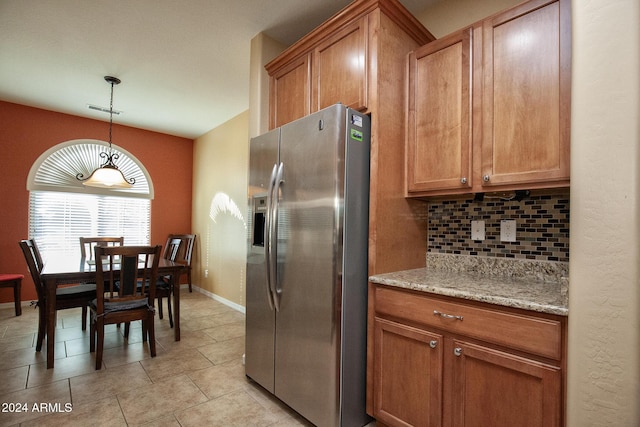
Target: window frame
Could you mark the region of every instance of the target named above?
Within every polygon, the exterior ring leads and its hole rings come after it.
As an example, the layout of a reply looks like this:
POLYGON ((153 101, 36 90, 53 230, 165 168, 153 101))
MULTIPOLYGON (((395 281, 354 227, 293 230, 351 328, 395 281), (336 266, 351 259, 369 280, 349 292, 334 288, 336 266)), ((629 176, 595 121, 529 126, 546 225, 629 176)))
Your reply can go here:
POLYGON ((60 143, 43 152, 32 166, 27 181, 27 189, 29 193, 29 236, 37 241, 44 259, 49 254, 61 254, 80 257, 79 237, 112 236, 123 236, 126 244, 148 245, 150 241, 151 219, 151 201, 154 195, 153 186, 150 176, 140 161, 128 152, 114 145, 111 150, 119 156, 116 163, 126 176, 135 178, 136 182, 132 189, 109 189, 84 186, 75 176, 79 173, 87 176, 102 163, 98 153, 109 150, 109 145, 106 141, 81 139, 60 143))

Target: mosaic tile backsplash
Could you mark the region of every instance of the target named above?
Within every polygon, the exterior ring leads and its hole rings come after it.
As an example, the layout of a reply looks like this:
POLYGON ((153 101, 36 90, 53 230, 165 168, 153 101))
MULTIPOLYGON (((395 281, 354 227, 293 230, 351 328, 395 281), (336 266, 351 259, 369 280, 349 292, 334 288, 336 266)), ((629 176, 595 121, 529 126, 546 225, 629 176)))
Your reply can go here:
POLYGON ((520 201, 506 201, 486 199, 482 201, 466 200, 450 200, 430 201, 428 205, 428 252, 492 257, 569 262, 569 232, 570 206, 569 193, 548 195, 531 195, 520 201), (516 220, 516 242, 500 242, 500 222, 503 218, 516 220), (485 241, 471 241, 471 220, 483 220, 485 224, 485 241))

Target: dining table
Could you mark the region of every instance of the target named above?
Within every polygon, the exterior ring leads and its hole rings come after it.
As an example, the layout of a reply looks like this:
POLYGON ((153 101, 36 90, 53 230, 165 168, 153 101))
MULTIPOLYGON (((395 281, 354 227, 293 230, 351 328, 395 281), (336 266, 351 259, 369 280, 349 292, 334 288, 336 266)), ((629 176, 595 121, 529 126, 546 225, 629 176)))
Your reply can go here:
MULTIPOLYGON (((61 285, 69 285, 96 281, 96 267, 94 262, 82 257, 72 256, 54 256, 45 260, 41 275, 46 294, 46 303, 47 329, 46 333, 47 339, 47 368, 54 368, 55 331, 57 322, 56 297, 56 288, 61 285)), ((158 277, 165 276, 170 276, 170 284, 174 299, 173 309, 174 327, 174 341, 180 341, 180 293, 179 278, 181 273, 187 268, 186 264, 161 258, 158 267, 158 277)))

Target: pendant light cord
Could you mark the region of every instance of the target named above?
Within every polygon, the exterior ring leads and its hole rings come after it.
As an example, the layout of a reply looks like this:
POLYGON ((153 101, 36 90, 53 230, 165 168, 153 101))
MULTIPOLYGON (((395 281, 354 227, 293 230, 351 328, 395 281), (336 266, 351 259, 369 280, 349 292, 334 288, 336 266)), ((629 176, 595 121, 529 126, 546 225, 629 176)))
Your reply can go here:
POLYGON ((105 76, 104 79, 111 85, 110 102, 110 106, 109 111, 110 115, 109 130, 109 154, 111 157, 112 151, 112 138, 113 116, 113 103, 114 89, 114 85, 121 83, 121 80, 115 77, 111 76, 105 76))
POLYGON ((110 82, 111 86, 110 107, 110 115, 109 136, 109 147, 110 155, 112 152, 112 135, 113 113, 113 98, 114 86, 114 82, 112 79, 110 82))

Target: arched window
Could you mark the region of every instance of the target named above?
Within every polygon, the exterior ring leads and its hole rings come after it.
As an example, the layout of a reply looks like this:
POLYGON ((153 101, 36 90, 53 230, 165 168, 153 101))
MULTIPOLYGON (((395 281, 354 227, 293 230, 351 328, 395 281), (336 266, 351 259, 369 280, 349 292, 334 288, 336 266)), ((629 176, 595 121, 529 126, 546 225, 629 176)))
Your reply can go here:
POLYGON ((150 201, 153 197, 153 187, 149 174, 141 163, 133 155, 114 145, 112 150, 120 156, 115 162, 127 178, 134 177, 136 182, 131 189, 104 189, 85 186, 75 178, 79 172, 88 177, 101 163, 100 153, 108 150, 108 143, 96 140, 72 140, 57 145, 44 152, 33 164, 27 180, 27 188, 30 192, 29 223, 29 237, 35 239, 44 257, 53 252, 80 256, 79 237, 102 236, 123 236, 126 245, 148 245, 150 240, 150 201))

